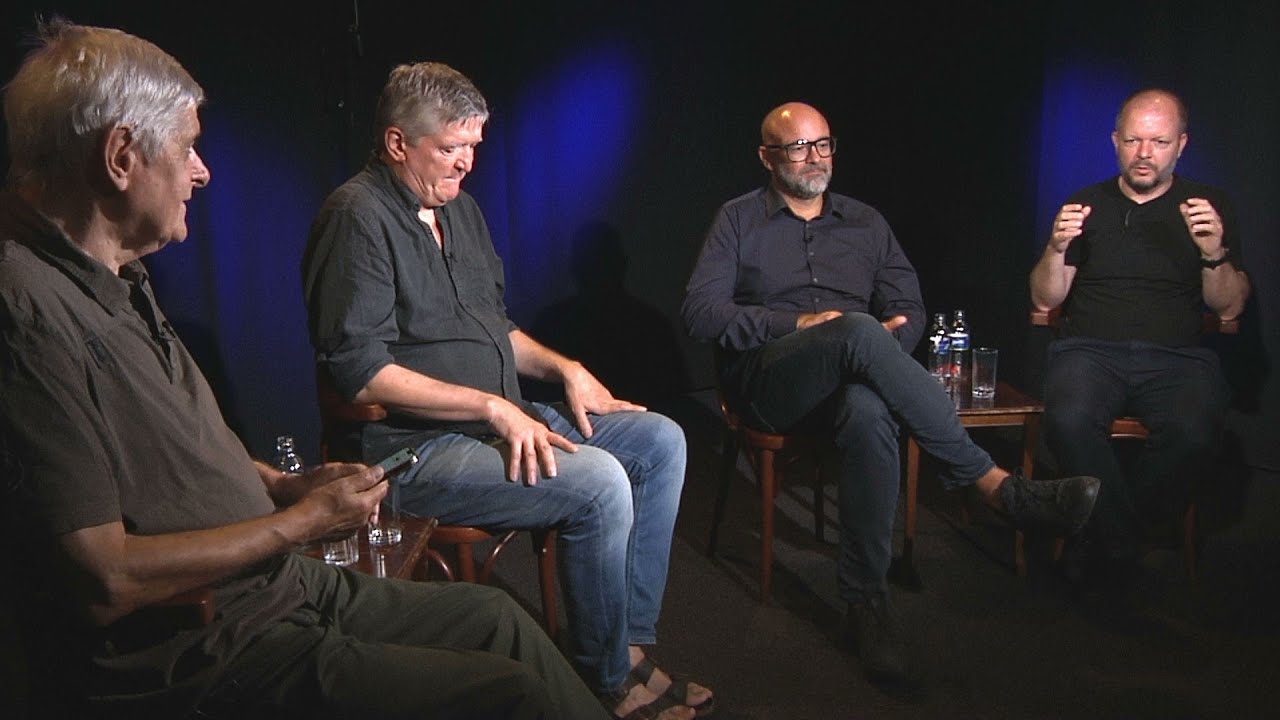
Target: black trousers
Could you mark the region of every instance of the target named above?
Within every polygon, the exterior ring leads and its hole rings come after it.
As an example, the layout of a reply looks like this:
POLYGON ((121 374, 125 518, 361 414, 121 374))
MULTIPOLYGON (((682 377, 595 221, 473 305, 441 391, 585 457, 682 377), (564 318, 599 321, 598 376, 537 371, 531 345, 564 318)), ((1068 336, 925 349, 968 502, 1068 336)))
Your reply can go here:
POLYGON ((973 442, 957 417, 952 401, 928 371, 903 350, 877 319, 863 313, 851 313, 778 339, 743 354, 722 373, 722 388, 746 424, 770 432, 806 431, 830 435, 833 441, 833 453, 824 463, 824 470, 838 487, 841 536, 837 565, 838 589, 843 600, 854 602, 887 591, 886 574, 891 560, 892 534, 901 475, 898 443, 900 426, 913 434, 923 449, 946 464, 948 488, 970 485, 995 466, 990 456, 973 442))
POLYGON ((1219 442, 1230 396, 1216 355, 1205 347, 1169 348, 1134 342, 1112 342, 1070 337, 1051 343, 1045 385, 1044 427, 1046 443, 1064 475, 1093 475, 1103 482, 1087 531, 1103 552, 1119 560, 1135 556, 1143 516, 1158 520, 1185 505, 1190 480, 1206 471, 1219 442), (1135 416, 1151 431, 1130 478, 1125 478, 1108 430, 1115 417, 1135 416))

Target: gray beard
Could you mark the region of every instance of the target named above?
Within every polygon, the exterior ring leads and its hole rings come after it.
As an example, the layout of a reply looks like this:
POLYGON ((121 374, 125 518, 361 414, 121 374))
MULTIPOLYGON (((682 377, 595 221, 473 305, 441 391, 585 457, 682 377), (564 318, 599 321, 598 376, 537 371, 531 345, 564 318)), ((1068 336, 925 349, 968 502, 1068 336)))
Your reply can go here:
POLYGON ((781 186, 787 193, 795 197, 806 200, 815 198, 823 194, 827 189, 830 179, 830 173, 824 174, 807 178, 798 176, 779 174, 778 179, 781 186))

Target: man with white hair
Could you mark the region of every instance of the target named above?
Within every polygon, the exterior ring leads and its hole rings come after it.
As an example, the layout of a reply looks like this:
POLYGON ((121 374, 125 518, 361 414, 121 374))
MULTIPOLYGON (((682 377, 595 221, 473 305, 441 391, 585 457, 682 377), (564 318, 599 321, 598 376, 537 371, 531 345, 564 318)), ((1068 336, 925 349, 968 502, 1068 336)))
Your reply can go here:
POLYGON ((4 105, 12 163, 8 188, 0 197, 0 461, 5 481, 3 542, 12 551, 5 603, 13 602, 26 648, 32 717, 445 717, 600 718, 600 707, 537 624, 501 591, 468 584, 432 584, 382 579, 333 568, 294 551, 314 541, 348 534, 367 522, 387 490, 380 467, 332 463, 301 474, 286 474, 252 460, 223 420, 206 381, 157 305, 142 257, 186 238, 186 202, 211 176, 196 148, 203 91, 178 62, 153 44, 117 30, 80 26, 57 20, 41 28, 40 42, 5 89, 4 105), (216 611, 211 622, 190 628, 157 604, 196 588, 211 588, 216 611))

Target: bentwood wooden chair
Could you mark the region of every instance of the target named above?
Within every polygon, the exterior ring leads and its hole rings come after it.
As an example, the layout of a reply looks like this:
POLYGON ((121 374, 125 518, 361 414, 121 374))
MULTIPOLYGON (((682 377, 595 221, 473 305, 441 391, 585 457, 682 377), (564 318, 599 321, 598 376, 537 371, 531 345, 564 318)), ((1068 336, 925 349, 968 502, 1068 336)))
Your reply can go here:
POLYGON ((783 484, 793 468, 802 471, 813 492, 814 531, 817 538, 822 539, 825 516, 823 486, 820 474, 821 439, 801 434, 776 434, 755 430, 745 426, 718 391, 719 404, 726 427, 724 435, 722 460, 707 553, 712 556, 717 549, 719 528, 722 521, 730 483, 735 473, 739 452, 744 452, 759 482, 761 513, 760 581, 761 600, 767 600, 771 593, 773 568, 773 545, 775 529, 775 504, 783 484))
MULTIPOLYGON (((487 583, 499 556, 519 531, 515 530, 495 531, 478 527, 439 524, 434 528, 430 543, 453 547, 454 563, 433 547, 427 550, 427 561, 436 568, 449 580, 487 583), (497 538, 496 542, 481 561, 478 573, 474 545, 497 538)), ((388 416, 386 408, 379 404, 348 402, 339 394, 327 370, 317 365, 316 375, 317 395, 322 424, 321 453, 325 460, 351 458, 360 456, 347 439, 362 424, 384 420, 388 416)), ((558 607, 556 589, 556 531, 552 528, 530 528, 534 552, 537 557, 544 628, 553 641, 558 635, 558 607)))
MULTIPOLYGON (((1197 576, 1197 506, 1193 495, 1188 501, 1182 520, 1184 564, 1188 577, 1194 580, 1197 576)), ((1138 418, 1131 417, 1121 417, 1114 420, 1109 430, 1111 439, 1116 440, 1135 440, 1146 441, 1149 437, 1149 431, 1138 418)), ((1224 320, 1211 313, 1205 313, 1202 318, 1201 333, 1205 335, 1218 334, 1233 335, 1239 333, 1239 323, 1238 319, 1224 320)), ((1056 327, 1061 313, 1061 308, 1046 310, 1032 309, 1029 320, 1033 326, 1044 327, 1056 327)), ((1064 540, 1058 539, 1055 545, 1055 557, 1061 557, 1064 540)))

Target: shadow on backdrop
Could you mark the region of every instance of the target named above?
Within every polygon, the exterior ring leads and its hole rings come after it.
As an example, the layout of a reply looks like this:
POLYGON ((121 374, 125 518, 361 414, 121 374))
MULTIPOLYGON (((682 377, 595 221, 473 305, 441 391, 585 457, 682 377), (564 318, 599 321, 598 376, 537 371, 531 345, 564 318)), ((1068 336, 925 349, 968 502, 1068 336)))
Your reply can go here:
MULTIPOLYGON (((531 335, 540 342, 582 363, 618 397, 648 405, 688 391, 690 382, 678 339, 668 319, 657 309, 629 293, 626 288, 627 259, 619 231, 604 221, 591 221, 574 231, 569 271, 576 288, 576 295, 547 307, 536 316, 531 335)), ((560 388, 537 382, 526 382, 523 387, 529 398, 544 401, 561 399, 560 388)))

